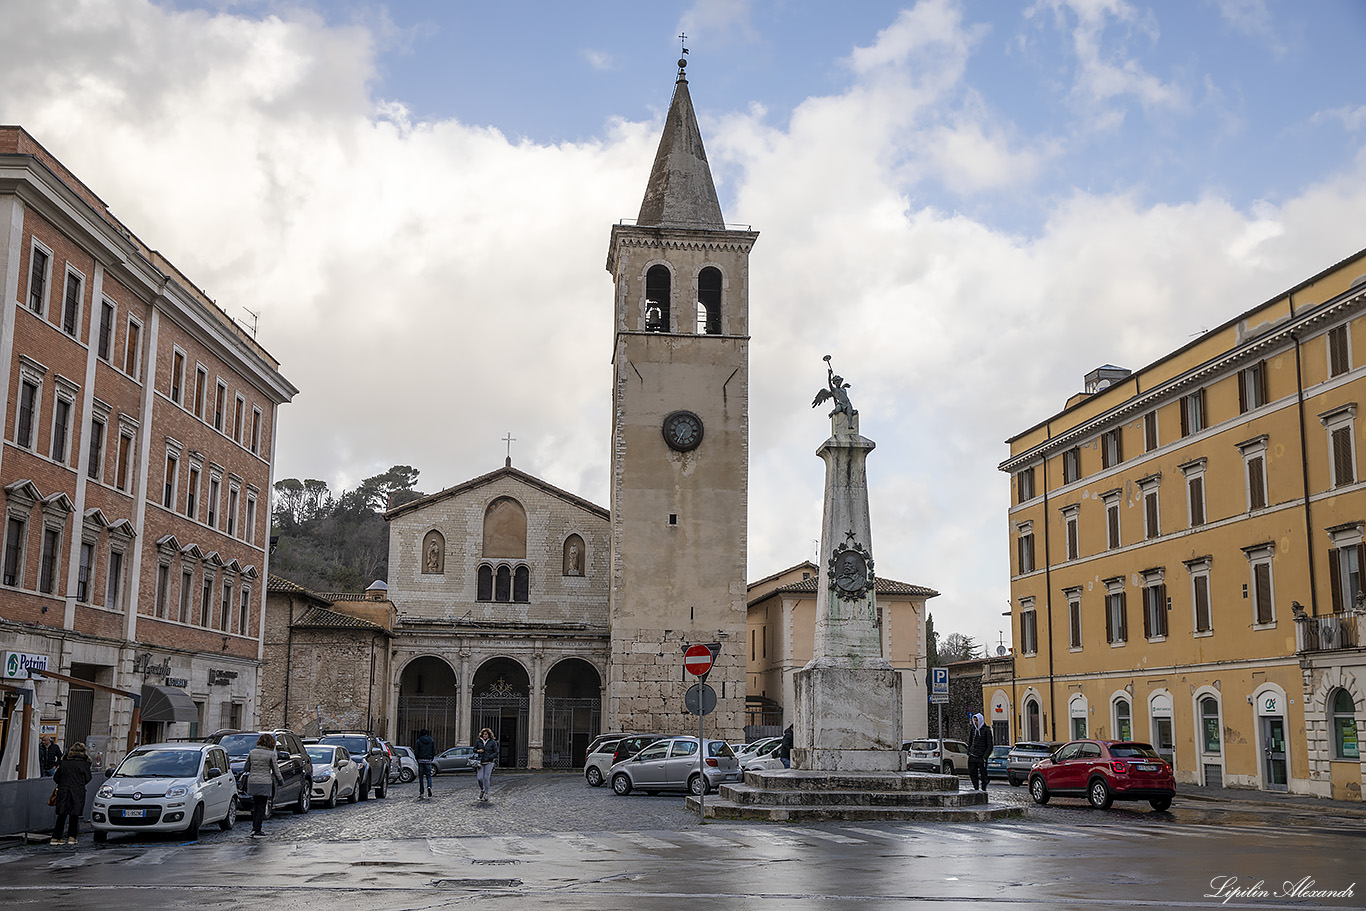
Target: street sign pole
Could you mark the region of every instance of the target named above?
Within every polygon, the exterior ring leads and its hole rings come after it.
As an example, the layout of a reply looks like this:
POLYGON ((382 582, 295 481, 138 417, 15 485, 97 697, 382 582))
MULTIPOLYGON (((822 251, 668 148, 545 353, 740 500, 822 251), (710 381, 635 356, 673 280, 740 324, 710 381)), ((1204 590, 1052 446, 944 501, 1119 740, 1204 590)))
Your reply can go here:
POLYGON ((706 755, 704 734, 705 704, 705 683, 716 656, 720 649, 720 643, 712 643, 704 645, 692 645, 685 650, 685 669, 698 678, 698 706, 699 728, 698 744, 700 789, 699 794, 699 821, 705 820, 705 796, 707 788, 705 773, 705 761, 706 755))

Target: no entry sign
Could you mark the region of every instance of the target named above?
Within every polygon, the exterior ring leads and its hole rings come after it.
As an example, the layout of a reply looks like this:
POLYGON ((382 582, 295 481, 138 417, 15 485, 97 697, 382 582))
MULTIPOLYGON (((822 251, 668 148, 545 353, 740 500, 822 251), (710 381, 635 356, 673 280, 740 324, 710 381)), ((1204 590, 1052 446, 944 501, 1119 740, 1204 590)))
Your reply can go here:
POLYGON ((702 677, 709 673, 713 662, 713 655, 711 650, 707 645, 691 645, 685 653, 685 669, 695 676, 702 677))

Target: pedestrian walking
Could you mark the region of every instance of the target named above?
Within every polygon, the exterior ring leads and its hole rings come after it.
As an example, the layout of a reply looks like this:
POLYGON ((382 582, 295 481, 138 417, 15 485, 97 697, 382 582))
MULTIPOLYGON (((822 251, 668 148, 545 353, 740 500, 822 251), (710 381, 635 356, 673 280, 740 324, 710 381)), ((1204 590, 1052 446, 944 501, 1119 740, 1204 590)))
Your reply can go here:
POLYGON ((978 789, 980 780, 980 790, 986 791, 988 782, 987 760, 992 753, 994 746, 993 736, 990 727, 985 724, 984 716, 980 713, 973 713, 971 717, 972 731, 969 736, 968 749, 968 760, 969 774, 973 789, 978 789))
POLYGON ((423 798, 425 789, 425 797, 432 798, 432 787, 434 764, 436 753, 436 744, 428 729, 421 729, 413 746, 414 755, 418 765, 418 797, 423 798))
POLYGON ((479 764, 477 778, 480 788, 480 799, 487 801, 490 788, 492 772, 499 753, 499 744, 491 729, 484 727, 475 743, 475 751, 479 764))
POLYGON ((265 817, 267 803, 273 796, 276 786, 283 783, 283 777, 279 769, 275 737, 269 733, 263 733, 258 739, 256 747, 249 752, 244 765, 244 771, 247 775, 246 792, 252 796, 252 837, 265 837, 262 828, 265 817))
POLYGON ((91 766, 84 743, 75 743, 55 768, 53 801, 56 817, 50 845, 77 845, 79 819, 84 811, 86 799, 86 786, 92 779, 91 766), (63 843, 62 832, 66 827, 67 835, 63 843))
POLYGON ((40 769, 43 777, 48 777, 54 774, 57 766, 63 757, 62 750, 51 735, 44 735, 40 738, 39 755, 40 769))
POLYGON ((794 741, 794 729, 792 724, 789 724, 783 733, 782 740, 779 750, 779 757, 783 764, 784 768, 790 768, 791 753, 794 741))

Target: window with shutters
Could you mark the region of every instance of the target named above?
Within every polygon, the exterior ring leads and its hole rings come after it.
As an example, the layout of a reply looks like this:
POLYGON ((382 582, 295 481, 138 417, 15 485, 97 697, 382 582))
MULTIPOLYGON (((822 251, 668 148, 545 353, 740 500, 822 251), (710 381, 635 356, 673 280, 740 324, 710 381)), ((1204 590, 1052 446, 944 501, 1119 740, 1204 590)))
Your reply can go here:
POLYGON ((129 488, 131 467, 133 438, 131 433, 120 433, 116 457, 116 473, 115 484, 117 489, 124 492, 129 488))
POLYGON ((1168 613, 1166 588, 1161 571, 1149 571, 1144 573, 1143 601, 1144 605, 1144 633, 1146 638, 1152 641, 1164 640, 1168 634, 1167 611, 1168 613))
POLYGON ((1101 444, 1103 467, 1107 469, 1119 465, 1123 460, 1121 431, 1118 427, 1103 434, 1101 438, 1101 444))
POLYGON ((166 619, 169 601, 170 567, 169 562, 159 562, 156 575, 156 584, 154 600, 155 610, 155 617, 166 619))
POLYGON ((68 456, 68 445, 70 438, 70 425, 73 408, 73 400, 59 391, 54 403, 53 422, 50 455, 52 460, 61 464, 66 464, 68 456))
POLYGON ((1186 483, 1188 512, 1188 525, 1193 528, 1206 524, 1205 500, 1205 488, 1204 479, 1207 460, 1203 458, 1190 461, 1178 467, 1182 470, 1186 483))
POLYGON ((1127 642, 1127 616, 1126 595, 1123 589, 1124 579, 1120 578, 1105 580, 1106 591, 1105 606, 1106 636, 1107 642, 1113 646, 1120 646, 1127 642))
POLYGON ((1273 577, 1273 545, 1268 543, 1243 549, 1249 560, 1250 573, 1249 596, 1252 602, 1254 628, 1267 628, 1275 625, 1275 611, 1273 577))
POLYGON ((1034 547, 1034 537, 1032 531, 1032 523, 1024 523, 1018 527, 1017 550, 1017 560, 1018 574, 1022 575, 1033 572, 1035 568, 1034 547))
POLYGON ((22 586, 24 573, 24 557, 26 550, 28 524, 26 520, 15 515, 10 515, 7 519, 5 546, 3 565, 3 585, 17 587, 22 586))
POLYGON ((73 271, 67 271, 66 276, 62 322, 62 329, 68 335, 74 337, 78 336, 81 295, 83 283, 82 277, 73 271))
POLYGON ((259 454, 260 450, 262 417, 262 411, 253 405, 250 441, 250 451, 254 454, 259 454))
POLYGON ((1145 452, 1150 452, 1158 448, 1159 444, 1158 434, 1157 411, 1151 411, 1144 415, 1144 430, 1145 452))
POLYGON ((1079 555, 1079 506, 1069 506, 1061 510, 1065 526, 1066 550, 1068 560, 1077 560, 1079 555))
POLYGON ((195 379, 193 408, 195 416, 202 420, 204 416, 204 411, 207 383, 207 372, 205 368, 197 365, 195 379))
POLYGON ((188 473, 188 478, 186 494, 185 516, 193 520, 197 518, 197 501, 200 478, 200 467, 192 463, 188 473))
POLYGON ((94 569, 95 541, 84 541, 81 545, 79 555, 76 595, 76 600, 81 603, 88 603, 91 595, 91 586, 94 569))
POLYGON ((205 628, 211 627, 212 612, 212 600, 213 578, 206 573, 201 591, 200 613, 198 625, 205 628))
POLYGON ((230 627, 230 619, 233 614, 233 586, 231 580, 225 578, 223 582, 219 624, 220 631, 227 632, 230 627))
POLYGON ((1201 389, 1182 397, 1181 404, 1182 437, 1197 433, 1205 429, 1206 421, 1205 390, 1201 389))
POLYGON ((1137 481, 1141 492, 1144 512, 1144 539, 1153 539, 1159 537, 1161 533, 1159 505, 1159 490, 1160 476, 1153 476, 1137 481))
POLYGON ((1355 483, 1354 421, 1356 408, 1355 402, 1321 413, 1319 417, 1327 432, 1330 457, 1330 468, 1333 486, 1340 487, 1355 483))
POLYGON ((1079 447, 1073 447, 1063 453, 1063 483, 1071 483, 1081 479, 1081 460, 1079 447))
POLYGON ((1113 550, 1121 547, 1120 510, 1122 492, 1117 489, 1101 494, 1101 499, 1105 509, 1106 523, 1107 548, 1113 550))
POLYGON ((174 509, 176 488, 177 488, 179 459, 174 452, 167 452, 166 459, 163 486, 162 504, 164 508, 174 509))
POLYGON ((1081 601, 1082 592, 1081 588, 1064 589, 1064 594, 1067 600, 1068 608, 1069 634, 1069 650, 1074 651, 1079 651, 1083 648, 1081 601))
POLYGON ((39 315, 45 312, 50 278, 51 252, 34 241, 31 247, 30 258, 28 308, 39 315))
POLYGON ((1196 636, 1209 635, 1212 629, 1209 576, 1211 564, 1210 557, 1203 557, 1185 564, 1190 575, 1192 588, 1193 630, 1196 636))
POLYGON ((1035 470, 1032 466, 1016 472, 1017 503, 1023 503, 1035 497, 1035 470))
POLYGON ((1366 545, 1363 541, 1363 530, 1366 524, 1358 522, 1341 525, 1327 530, 1333 545, 1329 552, 1329 572, 1333 613, 1339 613, 1356 607, 1358 598, 1362 591, 1361 570, 1366 564, 1366 545))
POLYGON ((190 623, 191 605, 194 588, 193 568, 182 568, 179 598, 178 614, 177 618, 180 623, 190 623))
POLYGON ((1245 463, 1246 496, 1249 512, 1265 508, 1268 503, 1268 497, 1265 461, 1269 437, 1263 435, 1237 444, 1245 463))
POLYGON ((92 417, 90 424, 90 444, 87 467, 87 474, 89 478, 97 480, 101 478, 103 463, 103 449, 106 423, 98 417, 92 417))
POLYGON ((240 394, 235 397, 235 401, 233 423, 233 439, 240 445, 243 439, 242 435, 244 426, 245 400, 240 394))
POLYGON ((124 365, 124 372, 131 377, 137 379, 140 363, 141 341, 141 325, 137 320, 129 317, 125 340, 124 365))
POLYGON ((34 435, 33 431, 38 399, 38 383, 25 378, 20 385, 19 405, 15 428, 15 444, 22 448, 32 449, 34 442, 34 435))
POLYGON ((173 351, 173 361, 170 382, 169 394, 172 402, 178 404, 182 404, 183 398, 183 390, 185 375, 185 354, 178 349, 173 351))
POLYGON ((113 332, 116 313, 114 305, 108 299, 101 302, 101 315, 98 333, 97 356, 106 361, 110 361, 113 341, 113 332))
POLYGON ((1327 345, 1330 377, 1335 377, 1347 372, 1351 367, 1348 328, 1345 324, 1332 328, 1327 334, 1327 345))
POLYGON ((1260 361, 1239 371, 1239 391, 1240 413, 1244 413, 1262 406, 1268 401, 1266 383, 1266 368, 1265 361, 1260 361))
POLYGON ((208 498, 206 510, 206 521, 209 527, 218 528, 218 514, 221 486, 221 479, 211 471, 208 490, 208 498))
POLYGON ((1036 614, 1033 598, 1021 599, 1020 626, 1020 638, 1022 654, 1029 655, 1037 654, 1038 646, 1036 614))
POLYGON ((39 572, 39 591, 46 594, 51 594, 55 591, 57 563, 60 551, 61 533, 57 528, 45 527, 41 546, 39 572))
POLYGON ((226 396, 227 392, 227 387, 221 380, 216 384, 213 425, 215 430, 222 432, 224 428, 226 396))

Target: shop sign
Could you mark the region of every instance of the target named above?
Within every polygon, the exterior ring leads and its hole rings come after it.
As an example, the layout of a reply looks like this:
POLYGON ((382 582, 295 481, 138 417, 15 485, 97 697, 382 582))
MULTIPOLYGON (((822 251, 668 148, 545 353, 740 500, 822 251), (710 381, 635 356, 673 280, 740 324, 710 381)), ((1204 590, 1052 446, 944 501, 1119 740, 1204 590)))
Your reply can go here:
POLYGON ((188 686, 188 678, 170 677, 169 675, 165 680, 165 686, 176 687, 183 689, 188 686))
POLYGON ((44 718, 40 720, 40 736, 57 736, 59 732, 59 719, 55 718, 44 718))
POLYGON ((1258 698, 1259 715, 1264 716, 1277 716, 1281 714, 1281 705, 1279 701, 1279 695, 1275 693, 1266 693, 1258 698))
POLYGON ((135 657, 133 669, 134 673, 141 673, 145 680, 149 676, 165 677, 171 672, 170 663, 168 657, 158 664, 152 664, 153 655, 149 653, 141 653, 135 657))
POLYGON ((213 686, 228 685, 237 678, 238 674, 236 671, 211 668, 208 671, 208 685, 213 686))
POLYGON ((28 679, 28 670, 44 671, 48 670, 48 656, 15 652, 5 652, 3 662, 3 678, 10 678, 28 679))

